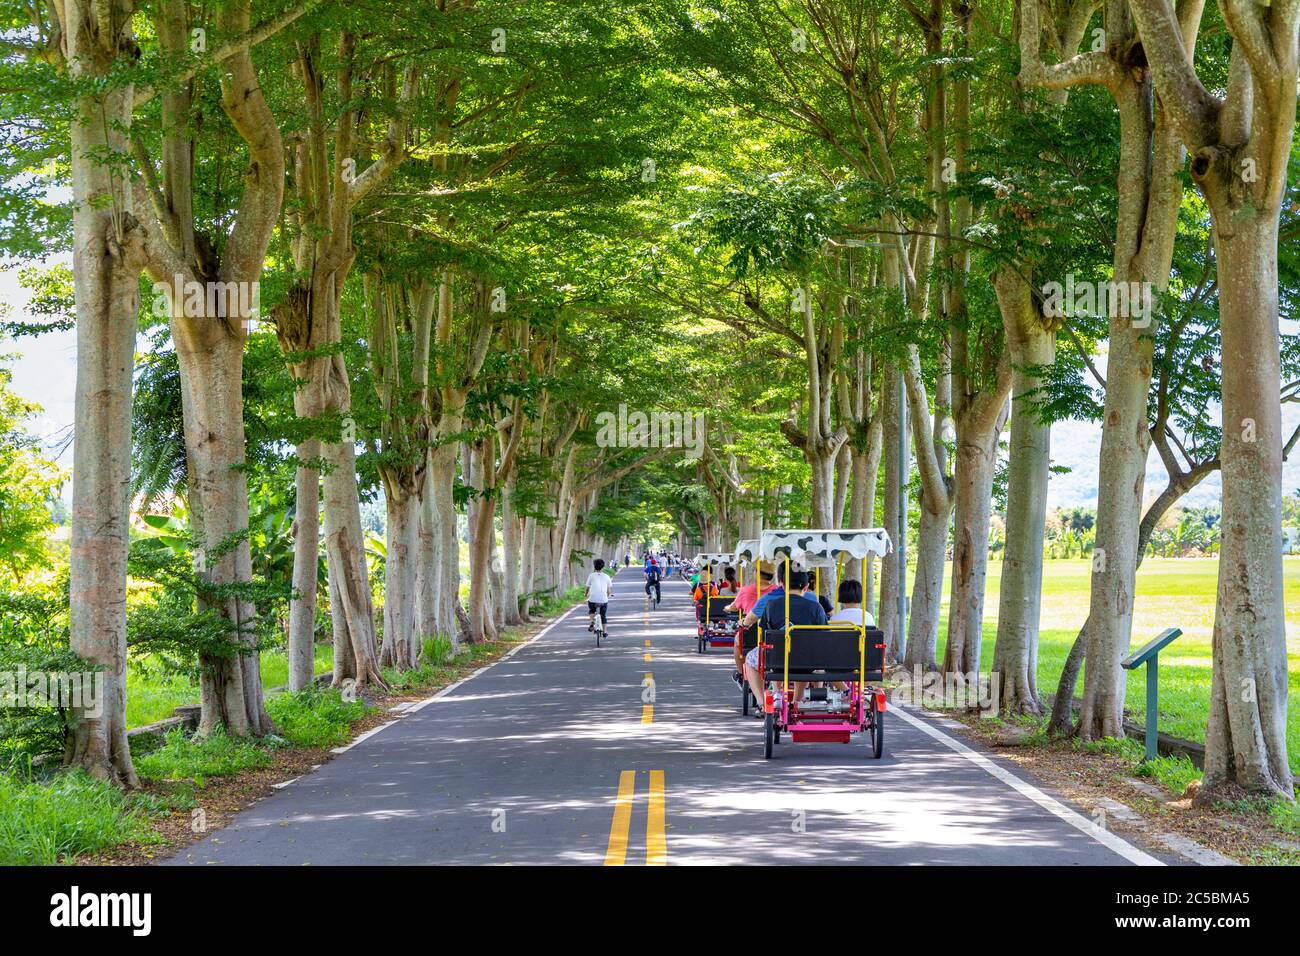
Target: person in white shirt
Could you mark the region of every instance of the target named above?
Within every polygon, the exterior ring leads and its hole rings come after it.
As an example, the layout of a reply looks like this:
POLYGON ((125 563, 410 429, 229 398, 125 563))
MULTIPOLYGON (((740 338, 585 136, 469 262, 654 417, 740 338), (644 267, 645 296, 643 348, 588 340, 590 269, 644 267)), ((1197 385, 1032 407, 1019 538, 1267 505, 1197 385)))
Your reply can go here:
MULTIPOLYGON (((863 590, 860 582, 852 579, 841 580, 837 593, 840 607, 829 619, 828 623, 843 623, 857 626, 874 627, 875 623, 873 616, 862 608, 863 590)), ((838 690, 845 690, 845 684, 836 681, 833 686, 838 690)))
POLYGON ((586 581, 586 597, 588 605, 589 618, 588 631, 594 630, 595 615, 599 612, 602 622, 602 630, 607 633, 607 608, 609 599, 612 595, 612 580, 610 576, 604 573, 605 561, 598 558, 593 562, 594 569, 586 581))
POLYGON ((829 619, 829 623, 847 623, 856 626, 874 627, 875 623, 873 616, 862 609, 861 604, 863 596, 862 583, 852 579, 846 579, 840 583, 837 594, 840 607, 829 619))

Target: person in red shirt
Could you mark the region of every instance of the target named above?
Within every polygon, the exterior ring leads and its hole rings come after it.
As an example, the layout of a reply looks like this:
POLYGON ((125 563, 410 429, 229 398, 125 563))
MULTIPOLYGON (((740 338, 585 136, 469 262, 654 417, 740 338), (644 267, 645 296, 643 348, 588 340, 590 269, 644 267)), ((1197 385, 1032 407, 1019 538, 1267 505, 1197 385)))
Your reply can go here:
MULTIPOLYGON (((771 566, 762 561, 757 565, 759 581, 740 587, 734 599, 727 607, 727 611, 738 611, 742 619, 749 613, 761 596, 773 588, 773 572, 771 566)), ((742 648, 742 628, 738 628, 734 639, 733 652, 735 667, 732 678, 738 687, 743 686, 744 679, 743 672, 744 658, 742 648)))
POLYGON ((736 577, 736 572, 734 567, 728 566, 724 568, 724 577, 719 586, 720 592, 729 592, 734 595, 738 592, 739 588, 736 577))

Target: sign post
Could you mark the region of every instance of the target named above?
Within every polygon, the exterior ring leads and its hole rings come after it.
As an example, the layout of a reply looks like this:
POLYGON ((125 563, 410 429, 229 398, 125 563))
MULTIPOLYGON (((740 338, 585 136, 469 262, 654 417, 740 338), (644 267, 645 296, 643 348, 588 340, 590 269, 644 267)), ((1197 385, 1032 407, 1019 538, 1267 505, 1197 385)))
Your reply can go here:
POLYGON ((1146 748, 1144 760, 1153 760, 1158 754, 1158 655, 1161 650, 1182 634, 1180 628, 1168 628, 1151 641, 1122 661, 1120 666, 1129 671, 1146 664, 1146 731, 1145 740, 1146 748))

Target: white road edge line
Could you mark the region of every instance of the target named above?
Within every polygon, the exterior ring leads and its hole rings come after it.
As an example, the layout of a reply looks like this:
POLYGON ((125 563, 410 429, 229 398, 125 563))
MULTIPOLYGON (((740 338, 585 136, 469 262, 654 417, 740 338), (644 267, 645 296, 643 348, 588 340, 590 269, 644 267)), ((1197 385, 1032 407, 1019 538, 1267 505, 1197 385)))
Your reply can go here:
MULTIPOLYGON (((514 647, 499 659, 476 670, 459 681, 449 685, 430 697, 408 705, 402 710, 403 716, 415 713, 437 700, 449 694, 469 681, 495 666, 509 659, 526 647, 539 640, 555 627, 564 621, 573 611, 586 605, 582 602, 578 602, 532 637, 514 647)), ((385 723, 363 733, 346 745, 332 749, 331 753, 337 755, 345 753, 371 737, 401 721, 397 719, 385 723)))
POLYGON ((1146 853, 1109 831, 1104 829, 1037 788, 1016 776, 985 756, 933 726, 927 720, 908 713, 902 705, 894 704, 890 709, 900 717, 1040 806, 1094 839, 1131 863, 1141 866, 1166 866, 1164 862, 1146 853))
POLYGON ((411 714, 446 696, 466 683, 495 666, 508 660, 520 651, 542 638, 554 628, 565 620, 573 611, 585 606, 585 601, 575 604, 531 638, 513 648, 497 660, 480 668, 458 681, 449 685, 430 697, 412 704, 405 713, 411 714))

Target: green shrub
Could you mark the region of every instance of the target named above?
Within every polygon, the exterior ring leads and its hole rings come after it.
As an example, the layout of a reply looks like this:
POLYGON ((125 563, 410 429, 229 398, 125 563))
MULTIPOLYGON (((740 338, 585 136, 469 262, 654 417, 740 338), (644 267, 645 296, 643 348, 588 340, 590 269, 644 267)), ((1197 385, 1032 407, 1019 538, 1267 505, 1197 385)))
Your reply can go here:
POLYGON ((275 695, 267 700, 268 710, 281 735, 292 744, 305 747, 335 746, 348 740, 351 724, 368 713, 367 705, 362 700, 346 701, 337 689, 322 689, 314 686, 299 692, 288 692, 275 695))
POLYGON ((201 786, 207 777, 232 775, 248 769, 267 767, 273 760, 268 744, 274 745, 274 741, 257 742, 253 740, 230 736, 220 729, 206 737, 193 736, 178 728, 167 734, 162 746, 151 752, 135 758, 135 768, 141 777, 152 779, 179 780, 189 779, 201 786))
POLYGON ((422 663, 436 667, 450 662, 453 656, 453 648, 451 638, 442 634, 426 638, 422 641, 422 663))
POLYGON ((1152 779, 1176 795, 1181 795, 1190 783, 1202 777, 1202 773, 1186 756, 1159 756, 1152 760, 1143 762, 1136 768, 1135 775, 1152 779))

